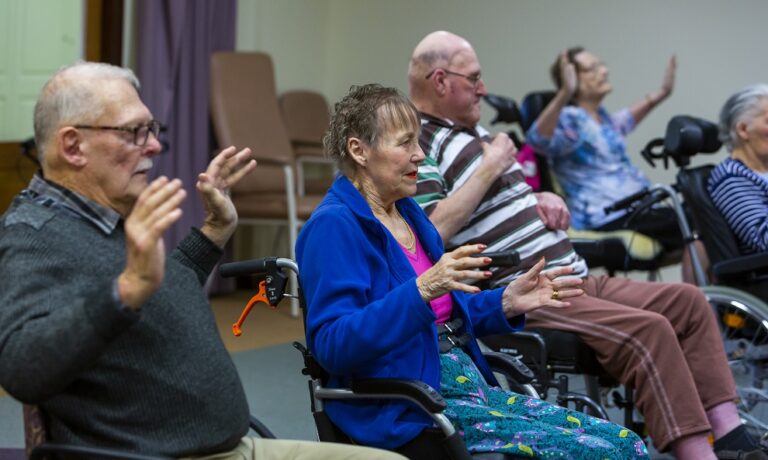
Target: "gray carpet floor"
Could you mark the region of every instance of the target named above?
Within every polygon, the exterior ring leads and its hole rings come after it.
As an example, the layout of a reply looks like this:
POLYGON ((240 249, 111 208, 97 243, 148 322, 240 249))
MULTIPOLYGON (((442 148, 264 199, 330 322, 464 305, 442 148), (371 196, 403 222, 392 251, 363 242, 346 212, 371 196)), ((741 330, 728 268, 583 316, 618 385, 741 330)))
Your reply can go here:
MULTIPOLYGON (((251 413, 258 418, 280 438, 311 440, 316 440, 316 433, 310 409, 306 377, 299 373, 303 363, 299 352, 289 344, 284 344, 266 348, 234 353, 233 358, 240 373, 248 399, 251 413)), ((3 449, 14 448, 22 448, 24 443, 21 405, 9 397, 0 397, 0 460, 4 460, 12 458, 8 453, 4 459, 3 449)), ((583 391, 583 380, 577 376, 572 376, 571 391, 583 391)), ((608 409, 611 419, 618 422, 622 421, 622 416, 616 409, 608 409)), ((673 458, 653 452, 652 458, 658 460, 673 458)))

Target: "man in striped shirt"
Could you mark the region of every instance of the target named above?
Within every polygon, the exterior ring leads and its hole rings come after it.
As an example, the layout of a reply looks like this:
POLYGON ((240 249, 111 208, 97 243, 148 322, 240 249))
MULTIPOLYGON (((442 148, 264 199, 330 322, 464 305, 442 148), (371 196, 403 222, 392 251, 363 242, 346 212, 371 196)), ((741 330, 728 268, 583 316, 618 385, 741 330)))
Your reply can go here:
POLYGON ((512 281, 544 256, 548 267, 571 266, 584 281, 585 296, 569 299, 571 306, 563 309, 543 308, 526 316, 528 326, 573 331, 596 352, 597 359, 612 376, 636 389, 636 404, 645 417, 654 443, 660 451, 672 449, 678 458, 716 458, 706 438, 711 429, 716 437, 715 449, 718 454, 728 451, 759 451, 756 443, 744 432, 735 404, 735 388, 714 317, 704 296, 693 285, 634 282, 624 278, 590 277, 583 259, 576 254, 564 230, 569 226, 569 214, 562 200, 551 194, 534 195, 524 180, 512 141, 504 134, 491 135, 479 125, 481 97, 487 94, 476 53, 465 39, 446 31, 430 33, 415 48, 408 71, 411 98, 423 116, 420 143, 427 157, 420 166, 417 199, 439 231, 448 249, 468 243, 485 243, 490 251, 516 249, 523 260, 517 269, 495 271, 493 282, 498 285, 512 281))

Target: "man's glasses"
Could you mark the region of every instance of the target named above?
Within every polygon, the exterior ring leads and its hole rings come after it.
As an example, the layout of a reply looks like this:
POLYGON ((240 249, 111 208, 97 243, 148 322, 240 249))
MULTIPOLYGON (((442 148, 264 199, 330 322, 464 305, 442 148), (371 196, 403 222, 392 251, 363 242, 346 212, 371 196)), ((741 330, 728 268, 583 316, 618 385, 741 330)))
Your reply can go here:
POLYGON ((587 67, 578 68, 578 72, 583 73, 592 73, 596 71, 601 68, 605 68, 606 66, 604 62, 598 61, 587 67))
POLYGON ((477 87, 482 77, 480 73, 469 75, 467 75, 455 72, 442 68, 438 67, 429 72, 424 79, 429 79, 437 70, 441 70, 449 75, 459 76, 464 78, 470 82, 474 87, 477 87))
POLYGON ((133 127, 100 126, 88 125, 75 125, 74 128, 81 129, 106 130, 113 130, 127 132, 133 134, 133 141, 136 146, 145 146, 148 141, 151 132, 157 140, 158 139, 159 133, 165 129, 163 125, 158 120, 150 120, 149 122, 133 127))

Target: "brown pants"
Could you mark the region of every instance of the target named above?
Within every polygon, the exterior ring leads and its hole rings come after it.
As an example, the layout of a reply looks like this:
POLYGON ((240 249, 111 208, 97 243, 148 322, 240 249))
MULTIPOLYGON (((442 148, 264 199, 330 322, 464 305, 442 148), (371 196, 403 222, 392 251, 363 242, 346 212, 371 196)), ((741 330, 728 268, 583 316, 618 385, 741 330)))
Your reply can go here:
POLYGON ((596 351, 596 357, 608 373, 635 389, 635 404, 644 416, 652 439, 660 452, 669 449, 670 443, 685 436, 711 430, 704 411, 736 397, 735 386, 712 309, 699 289, 692 285, 636 282, 623 278, 589 276, 583 285, 586 295, 569 299, 571 306, 563 309, 543 308, 527 314, 527 326, 576 332, 586 344, 596 351))

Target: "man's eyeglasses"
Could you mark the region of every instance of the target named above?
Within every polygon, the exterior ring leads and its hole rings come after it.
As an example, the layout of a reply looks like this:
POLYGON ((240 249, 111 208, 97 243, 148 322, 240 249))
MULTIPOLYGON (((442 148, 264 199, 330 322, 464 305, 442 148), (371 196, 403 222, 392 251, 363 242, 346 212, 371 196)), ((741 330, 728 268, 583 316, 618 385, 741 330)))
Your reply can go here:
POLYGON ((74 128, 81 129, 106 130, 113 130, 127 132, 133 134, 133 141, 136 146, 145 146, 148 141, 150 132, 154 135, 157 140, 160 132, 165 130, 165 128, 158 120, 150 120, 149 122, 133 127, 100 126, 88 125, 75 125, 74 128))
POLYGON ((438 70, 442 70, 444 72, 449 75, 459 76, 464 78, 470 82, 476 88, 482 78, 480 73, 469 75, 467 75, 455 72, 442 68, 438 67, 429 72, 424 79, 430 79, 433 74, 438 70))
POLYGON ((594 62, 594 63, 587 67, 578 68, 578 72, 583 73, 592 73, 596 71, 601 68, 605 68, 606 66, 604 62, 598 61, 599 62, 594 62))

